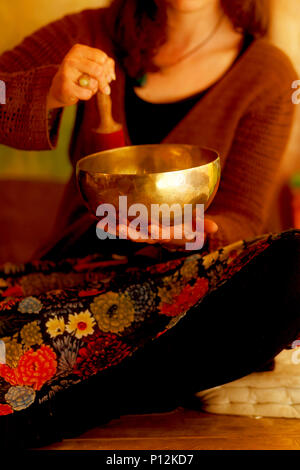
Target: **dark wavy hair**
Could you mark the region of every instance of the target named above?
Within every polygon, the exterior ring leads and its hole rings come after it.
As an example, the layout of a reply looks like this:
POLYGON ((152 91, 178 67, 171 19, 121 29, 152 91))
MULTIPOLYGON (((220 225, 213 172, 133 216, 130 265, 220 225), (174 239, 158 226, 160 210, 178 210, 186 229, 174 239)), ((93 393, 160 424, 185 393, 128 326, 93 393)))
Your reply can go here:
MULTIPOLYGON (((114 0, 107 11, 106 24, 110 35, 113 41, 117 55, 128 75, 135 78, 143 75, 144 73, 157 70, 152 61, 152 59, 158 49, 166 40, 166 25, 167 17, 165 3, 160 0, 114 0)), ((267 31, 269 23, 269 0, 220 0, 223 9, 237 31, 257 38, 265 35, 267 31)))

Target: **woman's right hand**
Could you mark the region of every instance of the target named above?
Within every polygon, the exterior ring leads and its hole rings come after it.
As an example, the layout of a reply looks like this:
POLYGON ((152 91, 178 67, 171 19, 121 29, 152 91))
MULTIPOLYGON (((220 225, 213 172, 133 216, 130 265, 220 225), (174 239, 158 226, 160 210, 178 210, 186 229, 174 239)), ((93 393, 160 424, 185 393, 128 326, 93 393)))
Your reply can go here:
POLYGON ((116 78, 115 73, 115 64, 114 60, 101 50, 84 45, 75 44, 65 57, 56 74, 53 79, 47 98, 47 110, 74 105, 80 100, 87 100, 91 99, 93 95, 99 91, 105 94, 110 94, 110 82, 116 78), (86 75, 90 77, 88 86, 84 87, 79 85, 79 80, 82 75, 86 75))

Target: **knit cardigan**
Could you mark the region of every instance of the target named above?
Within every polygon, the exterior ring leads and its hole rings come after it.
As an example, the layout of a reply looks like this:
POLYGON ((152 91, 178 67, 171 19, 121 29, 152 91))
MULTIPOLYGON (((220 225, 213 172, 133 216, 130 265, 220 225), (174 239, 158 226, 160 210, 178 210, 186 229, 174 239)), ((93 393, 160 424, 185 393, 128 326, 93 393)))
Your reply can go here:
MULTIPOLYGON (((210 250, 241 239, 248 239, 260 234, 264 229, 274 195, 276 176, 290 133, 295 105, 292 104, 292 82, 297 79, 296 72, 285 54, 265 39, 256 39, 223 76, 170 132, 161 142, 194 144, 215 149, 220 153, 222 173, 220 187, 207 215, 215 220, 220 230, 210 238, 210 250)), ((113 113, 115 120, 122 124, 127 145, 131 144, 127 129, 124 104, 125 82, 125 73, 115 56, 113 44, 107 32, 106 19, 107 7, 69 15, 40 29, 12 50, 4 53, 0 58, 0 79, 5 82, 7 91, 7 104, 0 106, 0 143, 20 149, 31 150, 47 150, 55 148, 59 133, 59 121, 49 129, 46 98, 53 78, 64 57, 74 44, 79 43, 101 49, 116 60, 116 80, 112 84, 113 113)), ((63 239, 74 241, 90 227, 94 220, 84 205, 78 192, 74 172, 66 186, 63 199, 56 220, 54 232, 42 254, 63 239)), ((91 131, 99 120, 95 96, 90 101, 77 104, 77 115, 70 148, 70 158, 74 169, 79 159, 102 148, 91 148, 91 131)))

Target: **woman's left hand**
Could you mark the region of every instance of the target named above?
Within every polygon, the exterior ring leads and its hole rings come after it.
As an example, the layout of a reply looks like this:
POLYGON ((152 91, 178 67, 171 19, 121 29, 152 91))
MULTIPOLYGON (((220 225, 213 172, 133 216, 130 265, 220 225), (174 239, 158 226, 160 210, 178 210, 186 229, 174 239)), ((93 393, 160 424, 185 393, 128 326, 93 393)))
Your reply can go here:
MULTIPOLYGON (((183 237, 179 239, 175 238, 174 231, 174 227, 170 227, 170 236, 167 238, 161 238, 162 230, 162 226, 156 227, 155 228, 159 234, 160 238, 159 239, 151 237, 151 233, 155 233, 154 232, 151 225, 148 226, 148 234, 143 234, 139 237, 137 237, 137 232, 131 233, 130 228, 120 224, 117 228, 117 236, 122 231, 128 234, 128 238, 136 242, 152 244, 159 243, 167 249, 174 250, 180 250, 184 249, 187 243, 192 243, 198 238, 199 241, 202 237, 202 234, 194 232, 195 235, 193 239, 188 239, 183 237)), ((218 227, 216 223, 211 219, 205 217, 204 222, 203 245, 206 240, 208 235, 216 233, 218 231, 218 227)), ((184 233, 183 227, 179 227, 175 227, 178 228, 182 231, 179 233, 184 233)))

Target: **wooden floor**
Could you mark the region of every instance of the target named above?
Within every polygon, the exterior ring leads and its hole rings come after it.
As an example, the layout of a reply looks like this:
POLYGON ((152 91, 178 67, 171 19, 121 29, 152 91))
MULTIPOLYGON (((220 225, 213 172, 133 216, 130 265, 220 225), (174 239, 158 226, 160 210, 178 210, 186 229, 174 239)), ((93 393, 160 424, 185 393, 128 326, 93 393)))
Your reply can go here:
POLYGON ((179 450, 300 450, 300 419, 256 418, 207 414, 197 411, 179 408, 174 411, 166 413, 146 415, 128 415, 100 427, 91 430, 77 438, 64 441, 44 448, 48 450, 179 450))

